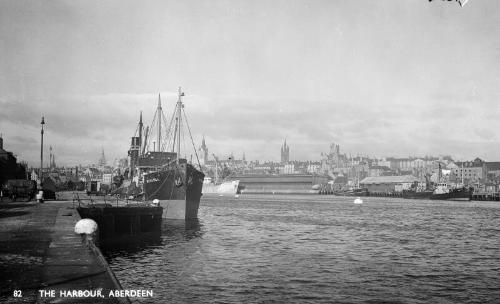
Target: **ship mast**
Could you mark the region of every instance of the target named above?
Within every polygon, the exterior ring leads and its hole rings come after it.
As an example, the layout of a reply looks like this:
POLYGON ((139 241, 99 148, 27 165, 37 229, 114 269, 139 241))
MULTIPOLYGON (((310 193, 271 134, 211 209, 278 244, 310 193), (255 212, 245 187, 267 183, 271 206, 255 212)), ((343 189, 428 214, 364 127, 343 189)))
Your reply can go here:
POLYGON ((177 112, 177 119, 176 117, 177 125, 177 163, 179 163, 180 153, 180 146, 181 128, 181 111, 183 106, 181 97, 185 95, 184 94, 181 90, 181 87, 179 87, 178 92, 177 112))
POLYGON ((158 106, 157 110, 158 114, 158 148, 158 152, 162 151, 161 150, 161 115, 162 111, 161 102, 160 94, 159 93, 158 106))
POLYGON ((139 128, 139 153, 141 153, 142 149, 143 142, 142 139, 143 121, 142 123, 142 111, 140 111, 140 115, 139 128))

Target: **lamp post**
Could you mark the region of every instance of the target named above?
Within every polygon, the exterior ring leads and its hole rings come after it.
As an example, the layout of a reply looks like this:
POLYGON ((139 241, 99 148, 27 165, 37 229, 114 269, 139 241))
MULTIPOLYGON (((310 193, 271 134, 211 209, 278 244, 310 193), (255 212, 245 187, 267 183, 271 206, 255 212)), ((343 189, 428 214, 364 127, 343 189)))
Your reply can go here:
POLYGON ((37 195, 37 199, 39 202, 43 202, 43 184, 42 186, 43 178, 43 141, 44 129, 43 129, 45 122, 44 123, 44 118, 42 115, 41 128, 41 141, 40 160, 40 172, 39 176, 40 180, 39 189, 39 194, 37 195))
POLYGON ((40 180, 42 180, 43 170, 43 141, 44 129, 43 129, 45 122, 44 123, 44 118, 42 115, 41 128, 41 142, 40 159, 40 180))

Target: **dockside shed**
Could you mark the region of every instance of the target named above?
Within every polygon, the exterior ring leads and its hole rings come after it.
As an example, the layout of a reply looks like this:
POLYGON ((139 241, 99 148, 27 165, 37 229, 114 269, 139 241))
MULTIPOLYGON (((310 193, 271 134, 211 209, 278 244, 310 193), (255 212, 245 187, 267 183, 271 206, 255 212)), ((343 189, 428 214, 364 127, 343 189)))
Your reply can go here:
POLYGON ((369 192, 376 193, 387 193, 400 192, 403 190, 411 189, 410 188, 413 183, 421 181, 418 178, 410 175, 405 175, 403 176, 385 176, 367 177, 360 182, 360 187, 368 189, 369 192))

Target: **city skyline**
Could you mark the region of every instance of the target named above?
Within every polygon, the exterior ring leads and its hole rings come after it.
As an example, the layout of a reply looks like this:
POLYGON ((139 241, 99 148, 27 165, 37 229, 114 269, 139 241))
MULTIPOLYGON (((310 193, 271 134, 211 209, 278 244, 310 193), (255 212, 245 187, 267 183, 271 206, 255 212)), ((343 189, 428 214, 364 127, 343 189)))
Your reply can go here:
POLYGON ((4 147, 36 167, 39 163, 40 117, 46 117, 45 133, 46 153, 52 144, 59 164, 95 163, 102 147, 109 159, 125 157, 142 109, 146 125, 150 123, 160 91, 166 115, 173 109, 178 85, 184 88, 186 109, 197 149, 204 134, 210 150, 217 154, 245 153, 248 160, 280 160, 279 149, 285 137, 290 144, 290 159, 319 160, 321 152, 327 152, 331 142, 340 143, 343 153, 375 156, 450 155, 457 160, 471 160, 477 157, 491 161, 497 160, 500 141, 496 130, 500 128, 498 100, 500 30, 496 22, 500 7, 498 1, 471 1, 464 7, 448 1, 337 1, 270 1, 195 1, 187 3, 172 1, 153 1, 140 4, 132 1, 88 2, 33 2, 4 1, 0 5, 0 68, 0 130, 4 138, 4 147))

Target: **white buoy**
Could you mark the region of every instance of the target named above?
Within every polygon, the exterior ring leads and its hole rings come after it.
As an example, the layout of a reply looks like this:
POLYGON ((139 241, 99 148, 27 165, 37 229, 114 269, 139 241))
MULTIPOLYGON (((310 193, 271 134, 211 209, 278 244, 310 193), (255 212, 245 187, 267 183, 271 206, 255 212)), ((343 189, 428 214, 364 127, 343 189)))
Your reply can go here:
POLYGON ((155 207, 159 206, 160 201, 158 199, 154 199, 151 205, 153 206, 157 206, 155 207))
POLYGON ((354 204, 362 204, 363 202, 361 198, 359 197, 358 197, 354 200, 354 204))
POLYGON ((235 198, 239 198, 239 195, 237 194, 235 194, 235 198))
POLYGON ((97 232, 98 226, 96 222, 94 220, 86 218, 87 219, 82 219, 77 222, 75 226, 75 233, 78 234, 84 234, 91 235, 97 232))

